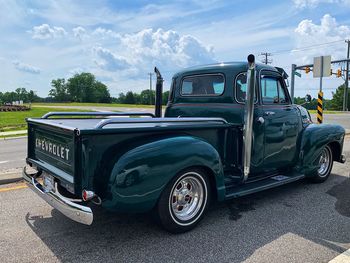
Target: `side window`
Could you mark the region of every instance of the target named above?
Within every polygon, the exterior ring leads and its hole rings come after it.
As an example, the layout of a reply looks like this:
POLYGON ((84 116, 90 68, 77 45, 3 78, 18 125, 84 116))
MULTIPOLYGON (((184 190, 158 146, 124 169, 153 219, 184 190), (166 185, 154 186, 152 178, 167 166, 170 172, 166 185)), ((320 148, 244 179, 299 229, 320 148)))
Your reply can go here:
MULTIPOLYGON (((246 98, 247 84, 247 73, 246 72, 238 74, 235 80, 235 92, 236 100, 241 103, 244 103, 246 98)), ((256 97, 257 91, 256 89, 254 96, 254 100, 256 103, 256 97)))
POLYGON ((264 104, 284 104, 288 103, 287 97, 285 92, 279 79, 271 76, 263 76, 262 75, 260 85, 261 83, 262 100, 264 104))
POLYGON ((218 96, 224 93, 224 79, 223 75, 217 75, 199 75, 187 77, 183 79, 181 87, 181 94, 187 96, 218 96))

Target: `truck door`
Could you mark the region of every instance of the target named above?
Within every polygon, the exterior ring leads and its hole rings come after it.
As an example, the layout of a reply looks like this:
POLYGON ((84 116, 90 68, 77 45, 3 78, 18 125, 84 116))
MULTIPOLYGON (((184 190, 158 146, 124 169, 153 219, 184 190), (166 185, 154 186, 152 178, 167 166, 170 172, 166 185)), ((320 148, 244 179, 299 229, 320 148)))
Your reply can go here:
POLYGON ((269 171, 287 167, 293 165, 297 153, 296 148, 298 133, 298 128, 299 120, 296 106, 292 105, 285 83, 281 76, 278 73, 266 71, 262 71, 260 77, 261 109, 258 114, 257 119, 263 127, 264 139, 264 157, 262 170, 269 171))

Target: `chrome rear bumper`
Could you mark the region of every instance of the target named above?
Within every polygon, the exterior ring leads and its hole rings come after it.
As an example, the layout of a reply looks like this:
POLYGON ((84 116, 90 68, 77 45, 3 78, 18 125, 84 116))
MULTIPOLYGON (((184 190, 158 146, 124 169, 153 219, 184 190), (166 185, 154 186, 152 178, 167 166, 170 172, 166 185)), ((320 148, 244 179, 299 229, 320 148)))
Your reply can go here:
POLYGON ((23 169, 22 175, 26 182, 30 188, 50 205, 58 210, 63 214, 69 218, 77 222, 88 225, 91 225, 93 221, 93 213, 90 207, 80 205, 72 201, 68 198, 63 196, 58 192, 57 187, 57 183, 55 183, 55 189, 57 190, 46 192, 43 187, 36 179, 40 176, 39 172, 35 174, 28 174, 26 171, 26 166, 23 169))

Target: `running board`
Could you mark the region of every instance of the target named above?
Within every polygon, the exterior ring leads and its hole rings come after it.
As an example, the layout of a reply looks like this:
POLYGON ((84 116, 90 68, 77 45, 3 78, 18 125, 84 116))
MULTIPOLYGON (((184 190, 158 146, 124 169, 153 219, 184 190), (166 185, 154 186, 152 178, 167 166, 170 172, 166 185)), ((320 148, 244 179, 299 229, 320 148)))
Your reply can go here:
POLYGON ((289 173, 291 174, 283 175, 278 175, 270 177, 266 179, 261 180, 249 183, 242 184, 228 187, 226 190, 226 194, 225 198, 228 199, 234 198, 238 197, 243 196, 257 192, 272 188, 289 183, 299 180, 305 177, 304 174, 294 173, 289 173))

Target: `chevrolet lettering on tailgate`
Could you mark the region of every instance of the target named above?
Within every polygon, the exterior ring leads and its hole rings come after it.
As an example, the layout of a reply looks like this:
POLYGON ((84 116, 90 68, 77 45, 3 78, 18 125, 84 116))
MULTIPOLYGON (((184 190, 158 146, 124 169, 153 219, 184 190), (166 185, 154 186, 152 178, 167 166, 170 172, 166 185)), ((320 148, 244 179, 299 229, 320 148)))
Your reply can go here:
POLYGON ((43 151, 52 155, 57 156, 63 159, 68 161, 69 159, 69 149, 66 147, 59 144, 54 143, 49 140, 45 139, 37 138, 36 141, 36 149, 37 149, 42 152, 43 151))

